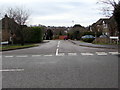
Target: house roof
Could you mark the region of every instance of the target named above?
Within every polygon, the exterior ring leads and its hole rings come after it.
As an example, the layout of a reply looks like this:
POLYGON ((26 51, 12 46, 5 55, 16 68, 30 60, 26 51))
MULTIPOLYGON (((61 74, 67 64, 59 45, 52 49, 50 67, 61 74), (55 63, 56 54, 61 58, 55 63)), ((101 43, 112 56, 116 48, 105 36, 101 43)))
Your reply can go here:
POLYGON ((109 23, 109 18, 103 18, 99 19, 96 23, 97 24, 102 24, 104 20, 105 23, 109 23))
POLYGON ((107 18, 103 18, 99 19, 96 23, 91 24, 93 25, 91 26, 102 25, 103 23, 104 20, 104 23, 109 23, 109 20, 111 19, 107 18))

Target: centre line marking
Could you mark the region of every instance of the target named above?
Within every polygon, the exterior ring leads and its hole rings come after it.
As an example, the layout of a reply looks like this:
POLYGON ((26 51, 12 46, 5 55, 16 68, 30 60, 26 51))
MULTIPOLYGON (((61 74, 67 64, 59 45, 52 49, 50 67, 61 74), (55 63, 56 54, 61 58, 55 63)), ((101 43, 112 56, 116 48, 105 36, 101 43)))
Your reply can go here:
POLYGON ((60 41, 58 41, 58 43, 56 51, 56 56, 60 55, 58 53, 59 49, 58 49, 60 46, 60 41))
POLYGON ((60 44, 60 41, 58 41, 58 44, 60 44))
POLYGON ((56 50, 56 56, 58 56, 58 47, 56 50))
POLYGON ((60 47, 60 41, 58 41, 57 49, 58 48, 60 47))
POLYGON ((59 48, 59 44, 58 43, 57 48, 59 48))
POLYGON ((20 71, 24 71, 24 69, 2 69, 4 70, 0 70, 0 72, 11 72, 20 71))

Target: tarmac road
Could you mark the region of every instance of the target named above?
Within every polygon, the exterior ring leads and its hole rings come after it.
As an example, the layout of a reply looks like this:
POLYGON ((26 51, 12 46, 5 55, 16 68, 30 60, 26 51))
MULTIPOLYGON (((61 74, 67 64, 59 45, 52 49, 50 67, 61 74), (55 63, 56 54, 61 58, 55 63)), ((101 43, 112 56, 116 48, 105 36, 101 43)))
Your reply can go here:
POLYGON ((42 44, 39 45, 41 46, 30 48, 3 52, 2 59, 2 70, 0 70, 2 73, 2 79, 3 83, 2 84, 3 88, 117 88, 118 86, 118 60, 117 51, 113 49, 103 49, 97 48, 83 47, 75 45, 72 43, 68 41, 58 40, 51 40, 50 42, 42 44))

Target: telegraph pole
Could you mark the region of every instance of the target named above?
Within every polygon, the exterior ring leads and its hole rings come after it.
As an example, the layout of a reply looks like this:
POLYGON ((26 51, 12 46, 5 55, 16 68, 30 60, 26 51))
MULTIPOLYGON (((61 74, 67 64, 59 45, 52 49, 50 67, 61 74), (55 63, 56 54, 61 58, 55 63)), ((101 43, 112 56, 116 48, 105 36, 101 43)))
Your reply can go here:
POLYGON ((74 25, 74 20, 72 20, 72 24, 74 25))

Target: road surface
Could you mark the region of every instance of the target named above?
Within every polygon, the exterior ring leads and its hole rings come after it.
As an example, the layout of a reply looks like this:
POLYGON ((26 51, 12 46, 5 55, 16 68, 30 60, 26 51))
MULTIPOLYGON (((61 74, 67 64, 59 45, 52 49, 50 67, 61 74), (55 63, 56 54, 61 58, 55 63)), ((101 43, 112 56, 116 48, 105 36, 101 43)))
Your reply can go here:
POLYGON ((83 47, 75 45, 72 43, 68 41, 60 40, 51 40, 51 41, 47 43, 41 44, 37 47, 30 48, 3 52, 2 59, 2 70, 0 70, 1 73, 2 71, 2 84, 3 88, 117 88, 118 86, 118 58, 117 54, 118 54, 117 50, 111 49, 103 49, 97 48, 83 47))

